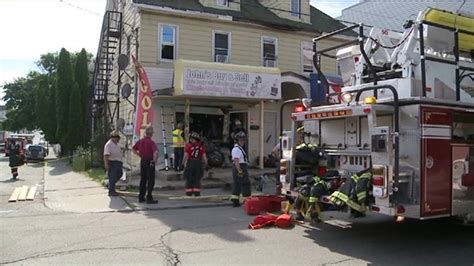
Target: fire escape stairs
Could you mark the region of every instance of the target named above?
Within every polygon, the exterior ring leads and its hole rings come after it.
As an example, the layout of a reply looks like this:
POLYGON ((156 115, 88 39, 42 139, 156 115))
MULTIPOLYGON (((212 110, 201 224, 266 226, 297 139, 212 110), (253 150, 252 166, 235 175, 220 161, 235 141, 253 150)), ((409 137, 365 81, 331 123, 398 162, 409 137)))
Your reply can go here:
POLYGON ((103 21, 98 50, 95 62, 95 67, 93 83, 93 112, 96 113, 99 108, 108 108, 108 103, 109 87, 111 83, 111 76, 113 69, 114 58, 117 51, 120 48, 122 32, 122 13, 114 11, 106 11, 103 21))

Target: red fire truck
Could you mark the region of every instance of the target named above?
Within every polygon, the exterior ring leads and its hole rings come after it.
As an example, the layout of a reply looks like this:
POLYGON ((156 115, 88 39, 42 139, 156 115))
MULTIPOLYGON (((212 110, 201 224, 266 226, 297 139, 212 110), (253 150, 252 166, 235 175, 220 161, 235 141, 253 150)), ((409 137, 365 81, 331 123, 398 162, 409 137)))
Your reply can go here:
MULTIPOLYGON (((363 25, 355 25, 314 39, 315 45, 314 64, 321 78, 322 90, 326 91, 326 101, 308 106, 305 111, 292 114, 292 131, 282 137, 281 181, 283 194, 298 195, 296 187, 297 167, 295 163, 297 129, 302 123, 306 135, 305 140, 326 154, 315 166, 314 173, 323 173, 328 170, 337 170, 343 178, 350 178, 353 174, 369 168, 371 173, 370 185, 367 190, 369 196, 365 206, 366 210, 391 216, 427 219, 459 215, 467 221, 474 219, 474 92, 473 88, 474 72, 474 19, 434 9, 428 9, 420 13, 416 21, 408 23, 406 32, 402 34, 373 28, 368 36, 364 36, 363 25), (344 46, 338 45, 336 56, 344 83, 339 103, 333 104, 327 100, 331 95, 328 84, 319 68, 320 58, 330 52, 330 47, 318 51, 318 43, 328 37, 346 31, 350 31, 359 27, 359 37, 344 46)), ((328 197, 321 197, 320 201, 328 203, 328 197)))

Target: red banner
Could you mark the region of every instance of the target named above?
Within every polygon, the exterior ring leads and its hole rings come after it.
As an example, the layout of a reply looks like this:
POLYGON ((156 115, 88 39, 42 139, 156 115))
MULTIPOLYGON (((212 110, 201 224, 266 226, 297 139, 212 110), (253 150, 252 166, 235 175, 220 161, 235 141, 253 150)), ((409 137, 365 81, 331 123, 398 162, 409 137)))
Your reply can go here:
POLYGON ((134 139, 138 139, 144 136, 145 130, 147 127, 152 126, 153 118, 152 97, 152 93, 148 77, 145 70, 141 64, 139 63, 134 55, 132 55, 132 59, 139 79, 139 88, 137 96, 136 109, 134 128, 134 139))

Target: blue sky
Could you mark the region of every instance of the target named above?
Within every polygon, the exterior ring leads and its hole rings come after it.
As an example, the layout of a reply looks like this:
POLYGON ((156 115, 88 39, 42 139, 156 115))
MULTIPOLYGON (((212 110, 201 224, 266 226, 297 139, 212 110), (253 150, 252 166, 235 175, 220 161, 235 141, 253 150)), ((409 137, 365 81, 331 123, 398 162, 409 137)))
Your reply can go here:
MULTIPOLYGON (((3 39, 0 43, 0 86, 17 78, 26 75, 29 71, 37 69, 34 62, 38 60, 40 55, 44 53, 58 51, 63 47, 72 52, 85 48, 89 52, 95 54, 97 46, 106 0, 0 0, 0 35, 3 39), (11 28, 7 25, 16 25, 11 28)), ((329 15, 335 17, 339 16, 341 9, 356 4, 359 0, 310 0, 311 4, 329 15)), ((3 92, 0 90, 0 104, 2 104, 3 92)))

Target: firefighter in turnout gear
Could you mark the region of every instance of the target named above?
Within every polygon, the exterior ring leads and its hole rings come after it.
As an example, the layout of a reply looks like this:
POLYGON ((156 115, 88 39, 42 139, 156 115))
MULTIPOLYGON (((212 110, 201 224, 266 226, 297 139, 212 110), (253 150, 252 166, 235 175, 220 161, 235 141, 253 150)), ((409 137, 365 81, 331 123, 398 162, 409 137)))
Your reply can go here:
POLYGON ((20 144, 18 143, 14 140, 9 140, 8 144, 9 156, 9 165, 11 169, 12 179, 16 180, 18 176, 18 167, 23 165, 25 163, 24 156, 21 150, 20 144))
POLYGON ((249 178, 248 169, 248 158, 244 148, 246 138, 246 134, 243 132, 239 132, 234 136, 236 144, 232 150, 233 169, 232 170, 233 178, 233 182, 231 200, 234 207, 240 206, 240 193, 245 198, 251 196, 251 186, 249 178))
POLYGON ((303 182, 306 183, 300 187, 299 191, 298 196, 295 202, 295 208, 297 216, 295 220, 303 221, 304 219, 303 211, 307 212, 310 216, 311 220, 315 222, 319 222, 322 220, 320 207, 317 201, 322 195, 327 195, 328 191, 326 183, 318 176, 310 177, 312 176, 305 176, 303 182))
POLYGON ((181 167, 183 159, 184 153, 185 142, 184 137, 183 124, 184 123, 180 122, 177 125, 176 130, 175 128, 172 132, 173 139, 172 137, 173 142, 174 156, 174 170, 177 171, 182 171, 181 167))
POLYGON ((201 179, 203 176, 204 168, 208 171, 208 163, 204 145, 201 143, 199 134, 193 131, 190 135, 191 143, 186 145, 183 163, 184 167, 185 188, 185 192, 187 196, 200 196, 201 192, 201 179))
POLYGON ((364 216, 366 209, 366 201, 368 192, 370 188, 370 181, 372 176, 370 172, 369 173, 367 169, 353 175, 345 182, 341 186, 338 191, 331 194, 330 199, 333 203, 340 206, 347 205, 351 210, 351 215, 356 216, 354 217, 364 216))

